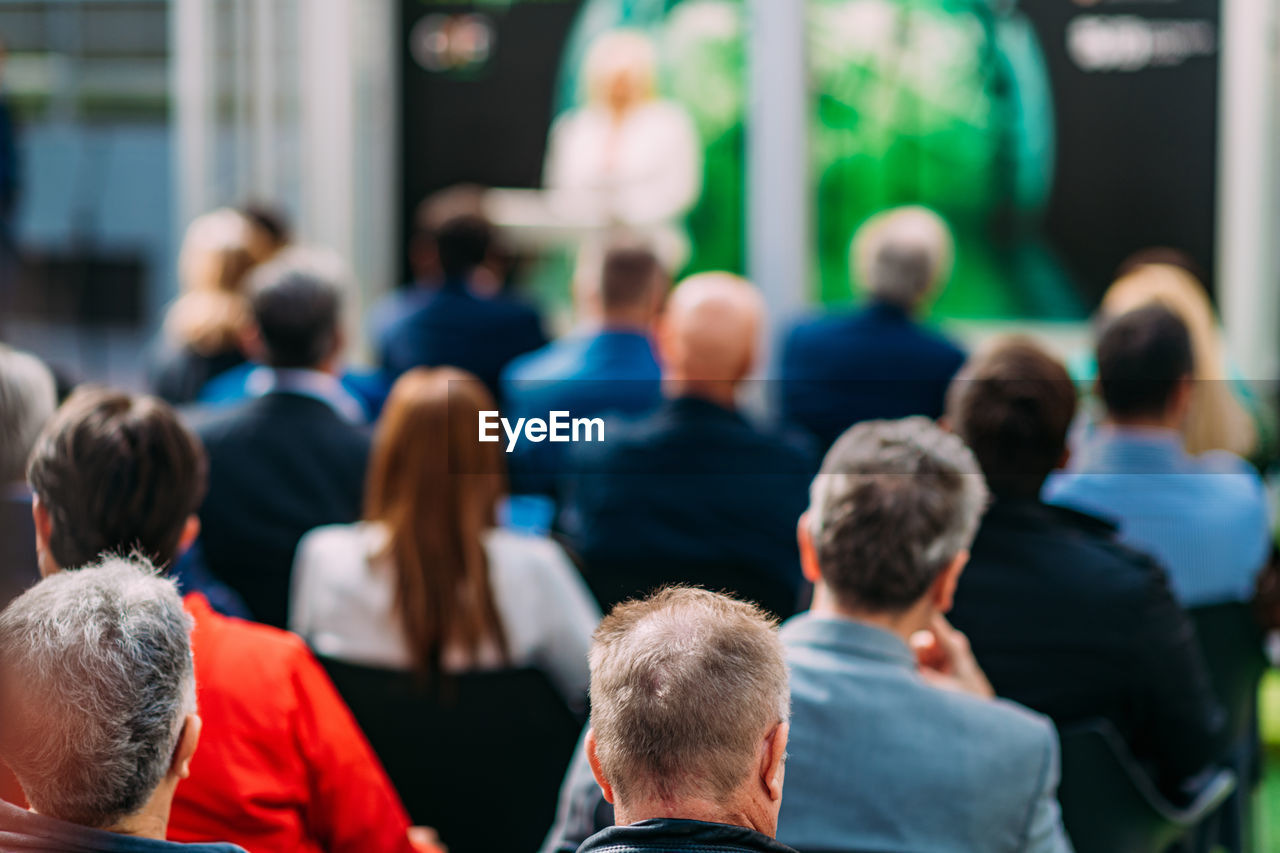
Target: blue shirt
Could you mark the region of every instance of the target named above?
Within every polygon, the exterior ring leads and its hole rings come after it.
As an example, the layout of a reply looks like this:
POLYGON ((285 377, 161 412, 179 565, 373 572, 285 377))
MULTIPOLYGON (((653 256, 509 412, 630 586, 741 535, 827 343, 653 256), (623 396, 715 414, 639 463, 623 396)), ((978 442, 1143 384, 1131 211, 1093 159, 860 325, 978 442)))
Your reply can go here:
POLYGON ((1185 452, 1180 436, 1172 430, 1100 427, 1073 458, 1066 471, 1050 476, 1043 494, 1048 502, 1107 517, 1116 523, 1123 541, 1156 557, 1167 569, 1176 598, 1187 607, 1251 599, 1257 574, 1270 554, 1270 524, 1267 498, 1261 478, 1246 462, 1231 454, 1216 450, 1193 458, 1185 452))
MULTIPOLYGON (((572 417, 593 417, 605 415, 641 415, 654 410, 661 401, 661 373, 648 336, 637 331, 607 330, 564 338, 514 360, 502 373, 502 395, 509 418, 546 418, 550 411, 568 411, 572 417)), ((509 457, 513 492, 553 494, 566 457, 561 444, 521 442, 509 457)))

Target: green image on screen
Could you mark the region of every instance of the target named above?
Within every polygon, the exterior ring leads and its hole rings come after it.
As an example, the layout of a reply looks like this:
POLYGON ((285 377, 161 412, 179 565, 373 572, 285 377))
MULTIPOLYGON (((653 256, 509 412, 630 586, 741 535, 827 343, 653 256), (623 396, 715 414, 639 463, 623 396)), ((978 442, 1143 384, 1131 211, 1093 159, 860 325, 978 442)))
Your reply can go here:
MULTIPOLYGON (((811 190, 816 212, 814 280, 806 284, 813 301, 833 306, 857 298, 857 284, 850 281, 848 255, 854 232, 870 215, 889 207, 917 202, 935 209, 950 222, 956 237, 956 273, 933 307, 937 316, 982 319, 1033 318, 1069 320, 1083 318, 1086 308, 1064 269, 1040 236, 1042 216, 1052 188, 1055 132, 1048 74, 1035 32, 1013 4, 991 0, 808 0, 811 123, 811 190)), ((687 271, 745 268, 745 205, 746 11, 743 0, 587 0, 566 46, 557 103, 561 112, 581 102, 580 68, 589 45, 604 31, 626 26, 647 31, 659 46, 663 95, 685 106, 697 126, 706 153, 703 196, 686 221, 694 249, 687 271)))

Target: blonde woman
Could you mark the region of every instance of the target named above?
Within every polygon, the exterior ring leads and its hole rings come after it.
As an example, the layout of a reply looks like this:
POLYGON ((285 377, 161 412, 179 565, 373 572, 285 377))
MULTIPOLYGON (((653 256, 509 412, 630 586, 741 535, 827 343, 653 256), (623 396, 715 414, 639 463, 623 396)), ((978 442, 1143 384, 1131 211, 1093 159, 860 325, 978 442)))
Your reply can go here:
POLYGON ((1213 450, 1224 450, 1246 458, 1253 456, 1258 446, 1258 427, 1247 405, 1247 391, 1228 370, 1216 317, 1205 289, 1200 281, 1184 267, 1162 262, 1151 262, 1134 265, 1110 286, 1101 303, 1102 317, 1114 317, 1153 303, 1171 310, 1186 327, 1191 338, 1194 360, 1194 384, 1191 403, 1183 429, 1184 442, 1188 452, 1194 455, 1213 450))
POLYGON ((182 294, 168 310, 161 341, 152 362, 151 383, 154 393, 175 405, 194 402, 204 384, 211 378, 245 361, 240 342, 251 321, 244 290, 247 275, 254 265, 252 225, 242 214, 230 209, 220 209, 196 218, 186 230, 179 258, 179 276, 182 294))

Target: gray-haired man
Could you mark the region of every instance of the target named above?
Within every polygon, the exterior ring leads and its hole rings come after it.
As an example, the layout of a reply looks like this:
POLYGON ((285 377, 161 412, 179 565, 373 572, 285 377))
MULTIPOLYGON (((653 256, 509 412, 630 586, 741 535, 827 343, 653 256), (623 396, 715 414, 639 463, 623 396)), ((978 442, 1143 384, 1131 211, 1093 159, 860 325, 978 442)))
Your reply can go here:
POLYGON ((715 851, 719 853, 788 853, 789 849, 773 840, 782 793, 789 710, 787 672, 776 630, 758 608, 705 590, 676 587, 663 590, 647 600, 619 605, 598 627, 590 654, 592 713, 584 751, 603 796, 614 805, 617 826, 600 832, 581 846, 579 853, 649 851, 715 851))
MULTIPOLYGON (((1059 772, 1057 737, 1049 721, 1016 705, 997 700, 962 635, 944 620, 987 499, 987 488, 972 453, 955 437, 923 418, 863 423, 849 430, 829 452, 811 490, 811 505, 798 524, 802 566, 816 588, 811 611, 788 620, 779 632, 789 665, 792 700, 786 794, 779 815, 778 840, 803 851, 984 851, 988 853, 1061 853, 1069 850, 1055 795, 1059 772)), ((565 851, 609 815, 591 797, 579 757, 562 791, 559 819, 545 850, 565 851)))
POLYGON ((79 571, 54 574, 19 597, 0 615, 0 756, 13 771, 31 804, 30 812, 0 802, 0 850, 4 853, 162 853, 166 851, 236 853, 242 849, 230 844, 176 844, 165 841, 170 805, 179 780, 185 778, 201 732, 189 635, 191 624, 173 582, 157 577, 146 562, 113 557, 79 571))

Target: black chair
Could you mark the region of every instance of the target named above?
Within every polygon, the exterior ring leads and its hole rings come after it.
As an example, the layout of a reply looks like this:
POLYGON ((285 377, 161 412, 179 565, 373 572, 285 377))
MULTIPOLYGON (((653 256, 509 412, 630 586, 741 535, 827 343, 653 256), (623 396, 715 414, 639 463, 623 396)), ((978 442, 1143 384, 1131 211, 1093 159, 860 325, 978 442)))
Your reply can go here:
POLYGON ((322 658, 322 663, 353 712, 401 796, 414 824, 433 826, 452 853, 535 853, 554 820, 559 788, 581 732, 582 719, 573 714, 545 675, 537 669, 515 669, 454 675, 427 682, 411 673, 370 668, 322 658))
POLYGON ((1100 719, 1062 729, 1062 774, 1059 796, 1065 826, 1077 853, 1162 853, 1191 833, 1236 790, 1235 774, 1226 768, 1212 773, 1189 804, 1175 807, 1156 788, 1147 773, 1134 761, 1125 743, 1111 723, 1100 719))
POLYGON ((1228 762, 1237 775, 1239 790, 1223 805, 1217 841, 1231 853, 1249 850, 1252 827, 1251 793, 1260 779, 1261 768, 1257 713, 1257 695, 1260 681, 1268 665, 1264 650, 1264 634, 1255 617, 1251 605, 1243 603, 1225 603, 1191 608, 1188 612, 1194 624, 1215 692, 1227 715, 1226 737, 1229 753, 1228 762))

